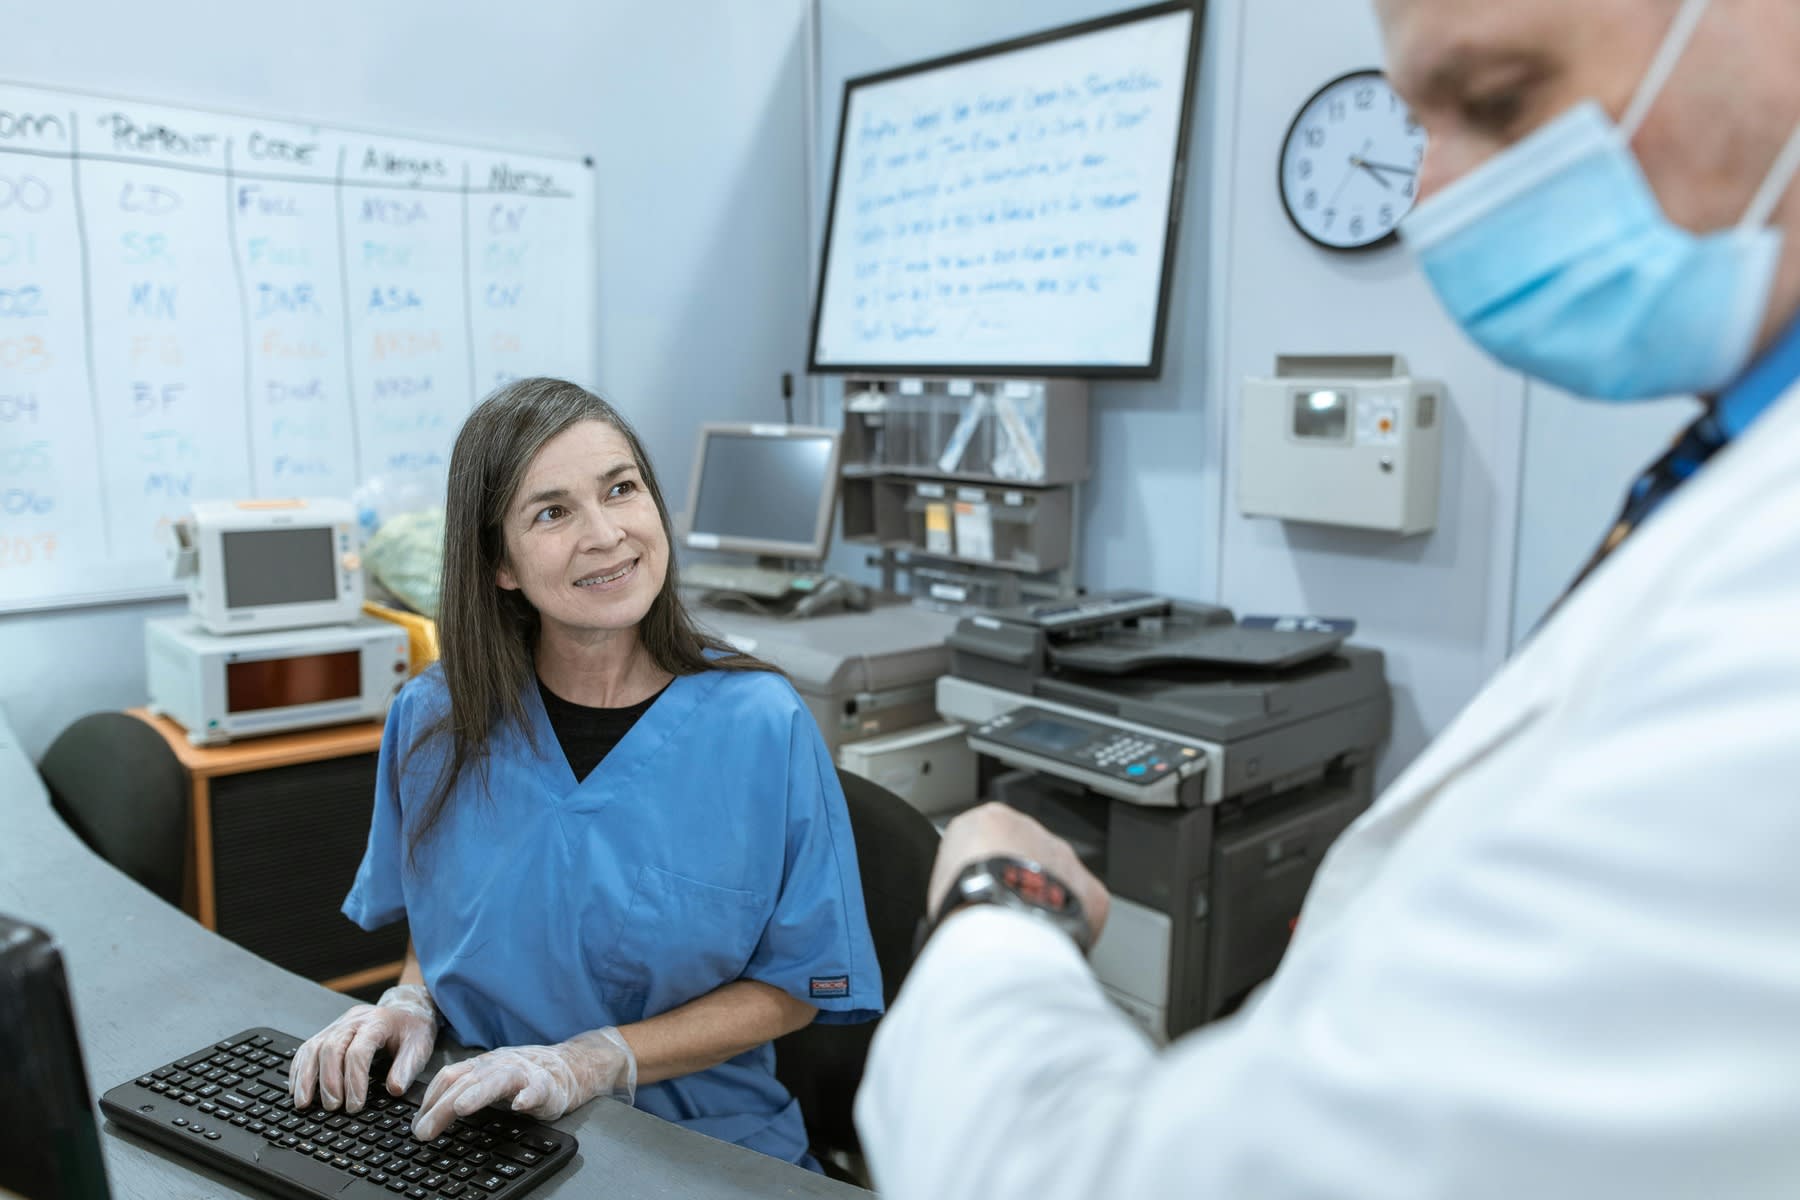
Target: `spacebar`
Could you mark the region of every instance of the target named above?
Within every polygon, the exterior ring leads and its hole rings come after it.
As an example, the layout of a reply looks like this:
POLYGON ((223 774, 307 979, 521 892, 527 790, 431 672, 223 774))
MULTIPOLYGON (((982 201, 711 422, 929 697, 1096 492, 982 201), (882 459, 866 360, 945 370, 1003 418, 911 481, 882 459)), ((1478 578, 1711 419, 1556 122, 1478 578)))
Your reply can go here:
POLYGON ((291 1150, 276 1150, 265 1148, 259 1163, 274 1175, 293 1182, 320 1196, 336 1197, 351 1185, 366 1181, 291 1150))

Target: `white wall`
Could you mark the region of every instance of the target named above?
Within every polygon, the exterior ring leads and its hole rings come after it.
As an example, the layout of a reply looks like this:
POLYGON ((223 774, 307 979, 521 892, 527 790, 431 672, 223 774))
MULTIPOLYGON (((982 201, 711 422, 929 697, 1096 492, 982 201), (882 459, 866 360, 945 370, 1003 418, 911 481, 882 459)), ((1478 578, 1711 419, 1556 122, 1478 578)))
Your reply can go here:
MULTIPOLYGON (((689 0, 661 6, 614 0, 546 0, 500 5, 461 0, 317 0, 304 10, 172 0, 151 10, 102 0, 70 0, 9 11, 0 49, 0 79, 437 137, 591 155, 597 160, 598 229, 596 358, 601 389, 639 424, 671 496, 684 494, 698 420, 753 416, 779 420, 781 372, 802 372, 807 305, 804 129, 808 0, 689 0)), ((141 620, 180 607, 159 603, 0 617, 0 698, 26 751, 35 758, 57 731, 84 712, 144 703, 141 620)))
MULTIPOLYGON (((1134 586, 1186 598, 1211 599, 1218 589, 1221 447, 1217 432, 1218 408, 1207 401, 1219 384, 1207 321, 1220 233, 1216 200, 1222 194, 1210 181, 1216 137, 1231 130, 1236 12, 1233 3, 1210 4, 1187 153, 1189 168, 1170 297, 1163 374, 1157 381, 1095 382, 1090 395, 1093 478, 1083 491, 1081 582, 1091 589, 1134 586)), ((844 82, 851 77, 1099 16, 1130 5, 1102 0, 820 0, 819 111, 812 245, 822 239, 844 82)), ((833 378, 820 386, 826 424, 838 422, 842 383, 833 378)), ((835 549, 833 569, 875 577, 861 568, 861 547, 835 549)))
POLYGON ((1294 114, 1320 84, 1349 70, 1381 64, 1381 46, 1371 7, 1358 3, 1322 5, 1313 0, 1257 0, 1243 3, 1238 124, 1228 171, 1232 216, 1225 240, 1220 331, 1229 388, 1219 397, 1235 430, 1238 380, 1272 374, 1278 353, 1400 353, 1418 377, 1443 380, 1448 390, 1439 524, 1434 534, 1406 539, 1238 516, 1234 499, 1236 457, 1228 453, 1220 596, 1237 611, 1353 616, 1360 622, 1357 640, 1384 650, 1395 699, 1394 735, 1378 774, 1385 783, 1461 708, 1508 654, 1512 628, 1512 580, 1525 390, 1522 379, 1495 366, 1448 321, 1401 245, 1354 256, 1321 250, 1294 232, 1281 207, 1275 180, 1280 146, 1294 114))

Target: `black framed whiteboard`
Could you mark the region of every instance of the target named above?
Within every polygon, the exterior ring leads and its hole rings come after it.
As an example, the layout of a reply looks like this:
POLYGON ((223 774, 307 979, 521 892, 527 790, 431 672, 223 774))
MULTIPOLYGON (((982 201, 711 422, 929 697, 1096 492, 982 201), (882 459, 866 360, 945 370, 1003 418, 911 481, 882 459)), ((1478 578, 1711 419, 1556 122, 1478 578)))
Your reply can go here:
POLYGON ((0 611, 174 595, 160 527, 199 499, 348 495, 370 477, 440 495, 449 448, 463 417, 481 395, 513 377, 548 373, 592 382, 593 172, 580 158, 531 155, 0 83, 0 611))
POLYGON ((870 372, 1151 376, 1160 372, 1170 271, 1174 260, 1190 105, 1199 53, 1203 5, 1183 2, 1148 7, 850 80, 845 84, 825 238, 814 308, 810 368, 817 372, 870 372))

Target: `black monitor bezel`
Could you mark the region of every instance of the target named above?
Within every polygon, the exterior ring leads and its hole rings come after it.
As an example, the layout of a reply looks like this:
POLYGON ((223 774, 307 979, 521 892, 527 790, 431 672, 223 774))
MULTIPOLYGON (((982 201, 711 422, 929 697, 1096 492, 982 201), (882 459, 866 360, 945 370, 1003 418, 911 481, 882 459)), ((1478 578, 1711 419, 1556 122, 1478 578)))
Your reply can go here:
POLYGON ((962 377, 1047 376, 1093 378, 1150 379, 1161 377, 1166 346, 1170 297, 1186 181, 1187 150, 1204 28, 1205 0, 1169 0, 1163 3, 1132 9, 853 78, 844 82, 824 232, 813 298, 807 372, 817 375, 871 374, 962 377), (1145 20, 1157 19, 1183 10, 1193 14, 1174 156, 1171 166, 1166 235, 1160 275, 1151 357, 1146 365, 1011 363, 1002 364, 820 363, 818 341, 825 281, 828 273, 850 102, 855 89, 985 58, 1002 55, 1145 20))

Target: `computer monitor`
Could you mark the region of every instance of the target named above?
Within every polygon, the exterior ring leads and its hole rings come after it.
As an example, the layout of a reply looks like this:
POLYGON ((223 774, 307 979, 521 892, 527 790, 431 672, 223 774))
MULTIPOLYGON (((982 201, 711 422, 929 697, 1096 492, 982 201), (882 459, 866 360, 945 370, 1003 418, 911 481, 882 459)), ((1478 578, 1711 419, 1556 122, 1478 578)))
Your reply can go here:
POLYGON ((833 180, 813 318, 811 370, 842 373, 1152 377, 1160 372, 1186 161, 1185 152, 1202 32, 1202 0, 1179 0, 1108 16, 848 80, 844 86, 833 180))
POLYGON ((702 427, 689 493, 687 547, 738 552, 778 558, 822 560, 827 553, 834 516, 839 464, 839 432, 829 428, 754 424, 707 424, 702 427))
POLYGON ((61 956, 55 942, 41 929, 0 915, 0 1196, 17 1196, 29 1200, 106 1200, 108 1192, 97 1122, 88 1087, 61 956))

